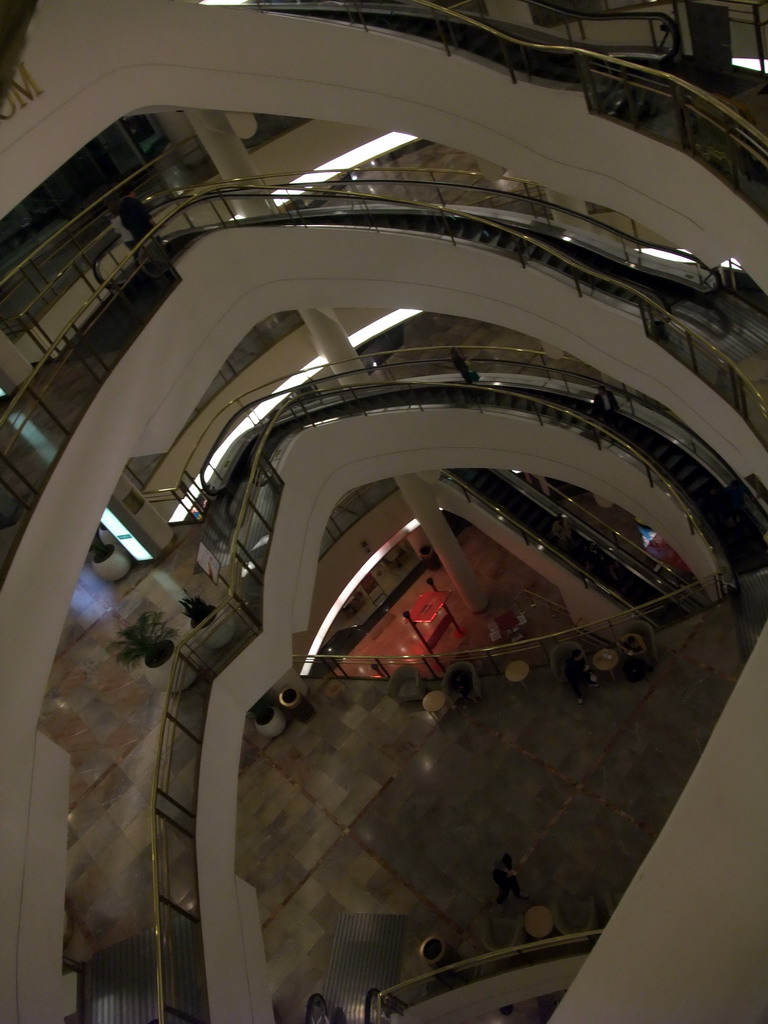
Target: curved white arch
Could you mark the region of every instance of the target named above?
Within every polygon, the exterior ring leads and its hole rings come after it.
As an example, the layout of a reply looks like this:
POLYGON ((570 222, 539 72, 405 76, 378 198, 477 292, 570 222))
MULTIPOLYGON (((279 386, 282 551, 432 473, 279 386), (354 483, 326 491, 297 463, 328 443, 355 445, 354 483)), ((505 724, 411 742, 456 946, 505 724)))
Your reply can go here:
POLYGON ((167 450, 231 348, 253 324, 277 310, 296 307, 407 306, 498 324, 527 334, 563 350, 665 404, 743 475, 754 472, 768 480, 768 454, 735 410, 645 335, 638 318, 596 299, 581 297, 563 281, 498 253, 417 234, 327 228, 308 229, 286 228, 242 228, 205 235, 178 263, 183 280, 143 333, 160 357, 171 359, 171 347, 177 347, 178 376, 165 386, 139 442, 142 452, 167 450))
MULTIPOLYGON (((339 420, 297 435, 277 467, 285 483, 272 539, 264 589, 263 632, 215 681, 208 713, 199 784, 197 847, 204 942, 214 1020, 247 1020, 243 986, 245 949, 240 960, 237 887, 231 878, 234 863, 239 739, 245 712, 261 694, 291 667, 293 633, 307 628, 320 545, 329 514, 342 494, 373 479, 455 465, 507 468, 511 462, 542 474, 572 480, 627 505, 641 516, 662 523, 662 530, 702 574, 712 570, 699 540, 688 537, 685 521, 635 467, 598 449, 578 434, 493 412, 442 410, 381 413, 355 419, 353 431, 348 420, 339 420)), ((607 601, 591 604, 602 615, 612 614, 607 601)))
POLYGON ((504 71, 478 60, 446 56, 439 46, 350 27, 256 13, 252 8, 227 9, 156 0, 56 0, 41 7, 24 57, 28 67, 37 77, 44 92, 2 125, 4 149, 0 162, 7 210, 29 192, 31 167, 43 178, 61 164, 74 150, 120 116, 134 110, 161 105, 282 113, 371 126, 381 131, 400 130, 462 149, 564 192, 597 201, 628 214, 713 264, 732 256, 768 284, 763 258, 768 238, 768 224, 714 176, 679 151, 605 119, 589 116, 581 91, 512 82, 504 71))
MULTIPOLYGON (((408 305, 494 320, 544 335, 565 349, 577 350, 619 377, 634 374, 641 385, 665 401, 682 403, 687 418, 717 433, 713 411, 720 407, 730 454, 738 448, 727 435, 740 436, 758 457, 760 448, 733 411, 642 336, 637 324, 598 303, 579 300, 574 292, 545 275, 522 270, 511 260, 426 238, 337 231, 331 246, 328 232, 271 229, 268 247, 258 229, 239 229, 205 237, 181 261, 182 282, 119 363, 94 400, 56 466, 21 541, 0 596, 0 619, 5 626, 0 645, 5 684, 0 692, 1 759, 8 784, 4 860, 7 869, 0 876, 8 906, 18 905, 20 880, 24 877, 25 833, 29 810, 25 796, 34 765, 33 736, 49 668, 72 591, 85 556, 92 527, 107 501, 114 482, 151 420, 172 438, 240 331, 270 312, 293 305, 348 305, 351 296, 366 305, 369 293, 397 306, 408 295, 408 305), (35 645, 28 644, 29 624, 35 623, 35 645), (709 424, 696 409, 697 401, 707 408, 709 424), (40 566, 46 566, 46 586, 39 586, 40 566), (680 394, 674 395, 677 372, 680 394)), ((738 468, 755 461, 740 453, 738 468)))

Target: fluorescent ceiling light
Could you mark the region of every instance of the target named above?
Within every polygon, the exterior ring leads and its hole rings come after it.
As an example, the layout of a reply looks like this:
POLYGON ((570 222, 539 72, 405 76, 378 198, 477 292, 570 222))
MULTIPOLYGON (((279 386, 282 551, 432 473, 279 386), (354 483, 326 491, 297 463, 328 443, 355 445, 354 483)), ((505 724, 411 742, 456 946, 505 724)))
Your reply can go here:
POLYGON ((760 60, 756 58, 732 58, 731 65, 761 72, 763 71, 762 65, 760 60))
POLYGON ((639 249, 639 252, 645 255, 673 262, 695 264, 696 260, 672 252, 651 247, 644 247, 639 249))
MULTIPOLYGON (((317 373, 319 369, 327 364, 327 359, 318 356, 304 366, 301 370, 285 379, 273 392, 274 396, 260 402, 257 408, 247 415, 232 429, 207 462, 204 472, 205 482, 209 481, 234 441, 242 434, 256 425, 280 402, 285 398, 288 392, 304 383, 317 373)), ((423 312, 415 309, 400 309, 392 312, 374 321, 350 336, 350 341, 355 348, 392 327, 423 312)), ((190 509, 182 502, 177 505, 169 519, 171 523, 184 521, 190 513, 190 509)), ((188 488, 187 497, 193 501, 199 496, 201 489, 201 480, 199 475, 188 488)))
POLYGON ((423 312, 417 309, 399 309, 380 318, 350 335, 349 339, 354 348, 357 348, 365 342, 393 327, 423 312))
POLYGON ((151 560, 153 556, 135 537, 109 509, 105 509, 101 517, 101 521, 106 528, 135 559, 139 561, 151 560))
POLYGON ((721 263, 720 266, 728 268, 737 269, 741 270, 742 266, 739 261, 735 258, 728 258, 721 263))
POLYGON ((221 6, 235 6, 245 4, 248 0, 200 0, 200 5, 221 6))
MULTIPOLYGON (((290 184, 315 183, 329 180, 338 174, 360 164, 371 160, 417 138, 416 136, 398 132, 391 132, 337 157, 313 170, 293 179, 290 184)), ((305 190, 281 188, 272 192, 272 196, 291 196, 303 194, 305 190)), ((289 199, 275 199, 275 205, 283 205, 289 199)))

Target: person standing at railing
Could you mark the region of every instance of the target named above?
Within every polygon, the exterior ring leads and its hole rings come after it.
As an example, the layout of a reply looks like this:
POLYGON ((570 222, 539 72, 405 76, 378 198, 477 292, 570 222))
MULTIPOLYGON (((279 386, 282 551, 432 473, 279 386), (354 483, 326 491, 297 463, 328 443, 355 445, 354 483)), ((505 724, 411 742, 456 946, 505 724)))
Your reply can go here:
POLYGON ((480 380, 479 374, 471 367, 458 348, 455 347, 451 349, 451 357, 454 367, 461 376, 465 383, 471 384, 480 380))
POLYGON ((129 233, 134 247, 138 245, 155 224, 148 207, 136 197, 135 192, 131 189, 124 194, 119 205, 119 212, 120 222, 129 233))

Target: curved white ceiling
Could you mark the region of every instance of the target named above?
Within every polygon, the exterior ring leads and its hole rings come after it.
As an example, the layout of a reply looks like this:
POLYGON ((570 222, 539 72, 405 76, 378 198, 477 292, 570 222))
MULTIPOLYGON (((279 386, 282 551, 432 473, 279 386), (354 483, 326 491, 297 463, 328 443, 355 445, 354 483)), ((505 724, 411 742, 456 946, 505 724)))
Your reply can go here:
POLYGON ((622 210, 713 264, 734 255, 756 276, 763 275, 768 225, 718 179, 677 150, 607 120, 589 115, 581 91, 512 82, 502 70, 478 60, 448 55, 437 45, 354 28, 264 14, 250 8, 227 9, 154 0, 58 0, 41 5, 25 55, 25 62, 44 92, 2 125, 4 152, 0 158, 6 210, 28 193, 31 187, 62 163, 77 148, 118 117, 133 110, 161 105, 272 112, 365 125, 384 131, 401 130, 475 154, 559 190, 622 210))

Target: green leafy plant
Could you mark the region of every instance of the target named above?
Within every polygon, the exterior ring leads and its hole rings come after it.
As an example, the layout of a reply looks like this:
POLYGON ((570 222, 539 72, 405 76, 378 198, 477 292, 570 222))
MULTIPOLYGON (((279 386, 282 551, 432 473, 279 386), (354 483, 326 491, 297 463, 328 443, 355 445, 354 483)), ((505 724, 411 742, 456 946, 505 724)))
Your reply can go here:
POLYGON ((173 643, 178 631, 168 625, 159 611, 143 612, 135 623, 125 627, 118 632, 119 639, 109 644, 109 649, 115 652, 116 661, 130 668, 142 660, 150 667, 155 667, 166 660, 173 648, 173 643))
POLYGON ((185 614, 190 620, 193 627, 197 626, 201 623, 211 614, 215 611, 215 607, 198 596, 191 596, 186 594, 179 602, 185 614))

